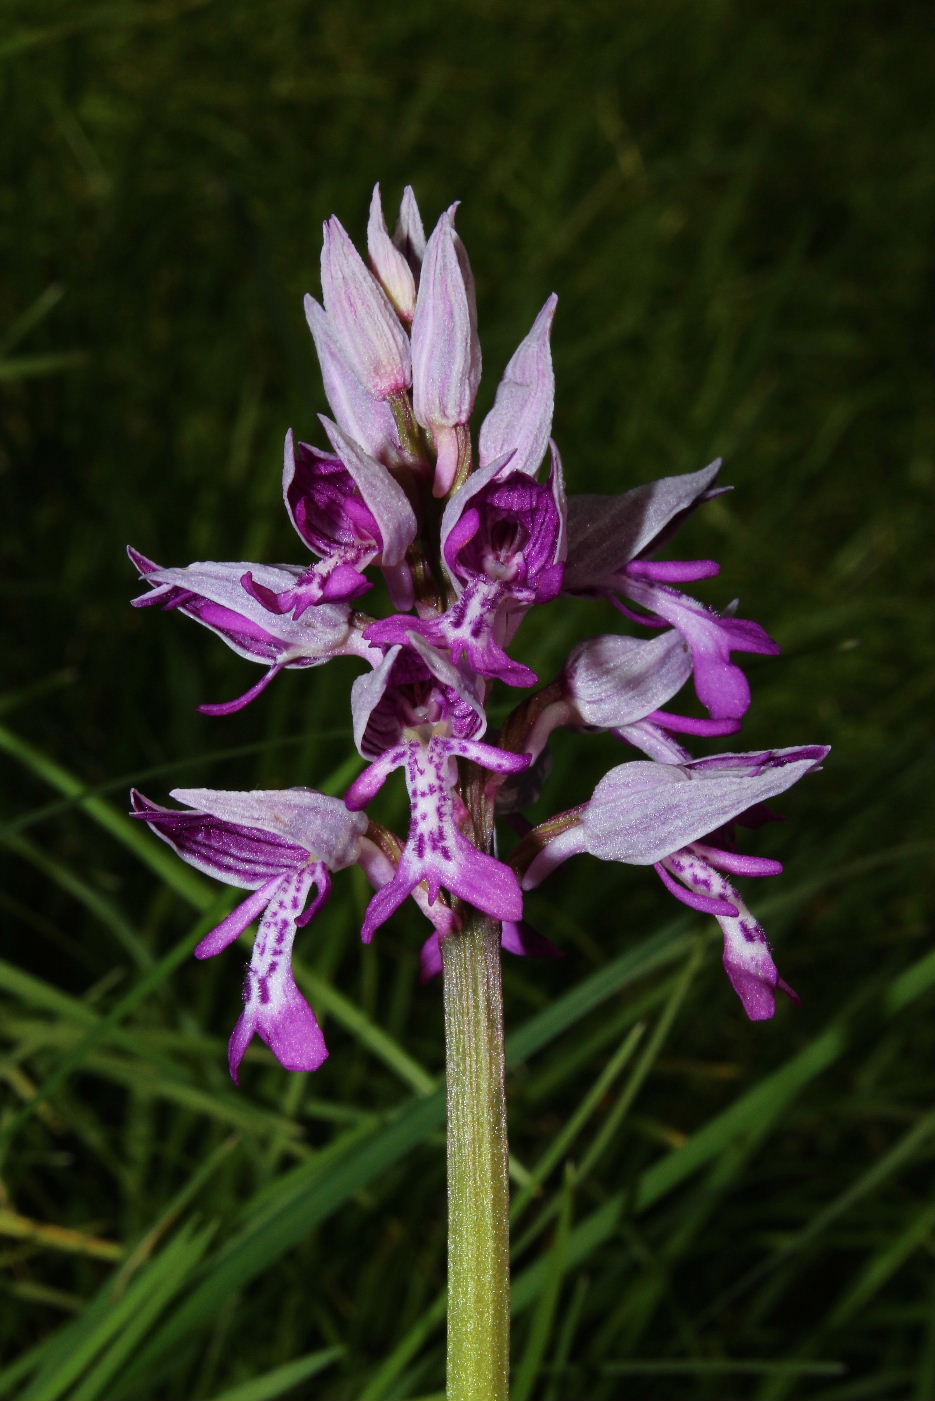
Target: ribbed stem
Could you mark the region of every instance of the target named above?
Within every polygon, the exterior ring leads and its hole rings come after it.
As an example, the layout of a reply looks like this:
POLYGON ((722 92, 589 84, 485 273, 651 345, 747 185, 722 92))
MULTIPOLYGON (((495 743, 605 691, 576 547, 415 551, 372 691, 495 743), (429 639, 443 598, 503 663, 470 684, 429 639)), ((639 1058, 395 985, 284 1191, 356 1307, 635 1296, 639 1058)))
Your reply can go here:
POLYGON ((448 1334, 447 1401, 508 1401, 510 1296, 508 1207, 509 1203, 499 923, 472 911, 463 928, 443 941, 447 1073, 449 1234, 448 1241, 448 1334))

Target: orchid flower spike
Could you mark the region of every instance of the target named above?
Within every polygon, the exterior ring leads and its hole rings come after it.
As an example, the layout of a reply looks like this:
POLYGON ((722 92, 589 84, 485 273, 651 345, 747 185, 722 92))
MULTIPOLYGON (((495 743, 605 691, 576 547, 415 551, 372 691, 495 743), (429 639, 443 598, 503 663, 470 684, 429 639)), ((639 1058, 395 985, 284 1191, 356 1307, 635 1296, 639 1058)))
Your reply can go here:
POLYGON ((681 586, 719 574, 714 559, 672 560, 663 554, 682 521, 719 494, 720 463, 607 494, 566 494, 562 460, 551 433, 556 388, 550 340, 558 299, 549 295, 503 370, 491 407, 479 425, 472 421, 483 366, 473 273, 455 224, 456 203, 441 213, 428 238, 414 192, 406 186, 391 233, 379 184, 370 200, 365 260, 336 216, 324 224, 320 301, 307 296, 305 309, 330 410, 314 443, 287 433, 281 479, 284 508, 306 555, 300 564, 204 561, 167 569, 130 550, 146 589, 134 606, 158 605, 201 623, 264 673, 239 699, 200 708, 217 716, 243 709, 284 669, 313 669, 348 655, 362 665, 350 688, 349 729, 365 767, 341 798, 303 787, 257 792, 175 791, 184 808, 165 808, 135 792, 132 811, 189 864, 249 894, 194 951, 212 957, 259 920, 229 1059, 235 1080, 247 1046, 257 1035, 288 1069, 315 1069, 327 1054, 320 1029, 291 969, 293 940, 327 901, 333 872, 358 864, 374 891, 360 924, 364 942, 411 900, 432 929, 419 957, 424 978, 441 970, 447 945, 468 929, 473 910, 500 924, 502 948, 524 956, 559 952, 533 925, 533 889, 571 855, 653 868, 667 889, 692 910, 716 917, 724 934, 724 967, 750 1018, 772 1017, 778 990, 794 995, 778 973, 766 936, 735 887, 734 879, 778 874, 778 862, 738 852, 732 830, 762 813, 762 804, 818 768, 828 749, 816 745, 694 758, 687 744, 737 732, 752 698, 735 653, 774 655, 779 647, 758 623, 696 601, 681 586), (604 731, 641 756, 610 766, 586 802, 532 825, 528 811, 548 798, 551 738, 562 727, 580 744, 604 731), (552 638, 569 637, 569 597, 613 603, 621 629, 574 639, 543 686, 523 650, 520 624, 534 609, 549 608, 552 638), (397 834, 367 812, 398 769, 408 792, 409 818, 397 834), (498 846, 498 819, 519 834, 519 844, 498 846), (499 703, 499 730, 488 729, 488 711, 499 703))

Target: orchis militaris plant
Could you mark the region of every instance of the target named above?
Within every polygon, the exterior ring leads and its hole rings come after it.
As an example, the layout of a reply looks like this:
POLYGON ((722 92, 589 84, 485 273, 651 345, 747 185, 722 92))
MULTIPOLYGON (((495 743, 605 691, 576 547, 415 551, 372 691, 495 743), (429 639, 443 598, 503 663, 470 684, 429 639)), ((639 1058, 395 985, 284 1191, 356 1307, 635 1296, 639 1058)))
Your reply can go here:
POLYGON ((370 208, 366 263, 336 217, 325 223, 321 268, 323 306, 308 296, 306 310, 333 419, 321 417, 327 447, 285 438, 282 498, 309 560, 293 565, 205 561, 167 569, 130 550, 147 590, 135 603, 179 611, 205 625, 264 673, 240 698, 200 708, 218 716, 247 706, 284 668, 315 667, 348 654, 362 663, 349 697, 354 742, 367 765, 342 798, 299 786, 280 791, 175 790, 181 808, 166 808, 134 792, 133 810, 188 863, 249 894, 194 950, 200 959, 218 954, 259 920, 228 1060, 235 1081, 251 1040, 258 1035, 287 1070, 316 1070, 328 1054, 322 1032, 292 973, 292 943, 329 900, 332 873, 359 864, 374 891, 359 932, 365 942, 411 898, 432 929, 422 949, 423 977, 444 972, 449 1114, 449 1397, 502 1401, 508 1390, 507 1164, 499 952, 552 954, 558 951, 527 922, 527 893, 573 854, 652 867, 673 897, 719 921, 725 970, 750 1019, 773 1017, 777 990, 796 997, 778 973, 766 935, 732 880, 778 874, 780 863, 738 851, 734 825, 755 823, 765 804, 819 766, 827 748, 816 745, 694 759, 677 736, 734 735, 750 703, 749 685, 733 654, 780 650, 760 625, 692 599, 681 586, 717 575, 715 561, 657 558, 683 520, 718 494, 719 463, 608 495, 566 495, 561 458, 550 434, 555 390, 549 339, 557 298, 550 296, 504 370, 492 408, 472 438, 471 421, 481 370, 473 278, 451 206, 426 240, 415 196, 406 188, 394 234, 388 232, 377 186, 370 208), (511 650, 524 617, 533 606, 560 607, 564 594, 610 600, 637 630, 582 640, 547 684, 511 650), (613 733, 622 758, 577 805, 531 827, 522 811, 541 795, 547 747, 557 728, 613 733), (404 838, 367 816, 367 806, 399 769, 408 789, 412 817, 404 838), (487 733, 487 708, 496 682, 522 693, 498 737, 487 733), (665 708, 689 682, 708 715, 700 719, 665 708), (497 853, 496 816, 524 835, 507 860, 497 853), (391 605, 387 617, 365 611, 379 575, 391 605))

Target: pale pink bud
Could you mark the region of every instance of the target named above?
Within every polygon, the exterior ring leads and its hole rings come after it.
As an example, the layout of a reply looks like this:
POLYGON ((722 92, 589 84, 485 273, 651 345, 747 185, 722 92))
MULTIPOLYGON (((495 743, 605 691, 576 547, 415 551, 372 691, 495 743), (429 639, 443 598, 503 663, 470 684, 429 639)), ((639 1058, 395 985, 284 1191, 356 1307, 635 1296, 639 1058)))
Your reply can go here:
POLYGON ((412 187, 407 185, 404 190, 398 220, 394 231, 393 242, 405 256, 414 273, 420 269, 425 252, 426 241, 422 219, 412 187))
POLYGON ((404 254, 390 238, 383 215, 379 184, 374 186, 367 231, 368 250, 371 264, 375 273, 398 313, 407 323, 411 322, 415 307, 416 293, 416 283, 413 271, 404 254))
POLYGON ((321 265, 323 296, 329 323, 344 357, 363 386, 373 397, 382 400, 406 390, 411 382, 411 362, 408 338, 388 297, 366 266, 338 219, 333 217, 325 223, 321 265))
POLYGON ((481 351, 477 333, 474 288, 465 251, 453 227, 454 206, 441 217, 427 244, 412 327, 413 411, 418 423, 433 430, 467 423, 472 410, 481 374, 481 351))

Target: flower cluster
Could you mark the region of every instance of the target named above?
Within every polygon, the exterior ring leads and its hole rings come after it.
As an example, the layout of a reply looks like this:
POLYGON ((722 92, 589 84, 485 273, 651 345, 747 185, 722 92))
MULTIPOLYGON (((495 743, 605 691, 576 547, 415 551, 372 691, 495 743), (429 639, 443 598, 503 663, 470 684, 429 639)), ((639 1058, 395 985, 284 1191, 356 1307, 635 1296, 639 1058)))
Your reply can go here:
POLYGON ((677 735, 722 736, 737 732, 751 695, 734 653, 776 654, 778 647, 758 624, 697 602, 681 586, 719 573, 712 560, 677 561, 655 557, 687 515, 721 492, 718 462, 692 474, 664 478, 614 496, 566 495, 561 459, 550 434, 555 389, 549 338, 557 298, 550 296, 509 362, 474 442, 470 425, 481 372, 473 277, 451 206, 426 240, 415 196, 407 187, 392 236, 375 189, 367 232, 369 267, 336 217, 325 223, 321 270, 323 305, 308 296, 305 308, 333 418, 321 417, 327 448, 285 438, 283 496, 287 513, 312 562, 292 566, 212 561, 165 569, 132 549, 129 553, 148 589, 135 603, 177 610, 212 629, 237 653, 265 668, 258 682, 236 700, 200 707, 209 714, 230 714, 252 701, 283 668, 319 666, 341 654, 357 657, 364 669, 350 690, 354 740, 367 766, 341 799, 302 786, 281 791, 176 790, 183 809, 165 808, 134 792, 133 811, 195 868, 251 893, 194 951, 212 957, 259 919, 240 1015, 228 1048, 234 1078, 251 1037, 259 1035, 287 1069, 314 1070, 327 1054, 320 1028, 291 971, 292 941, 328 900, 332 872, 359 863, 375 890, 360 930, 365 941, 411 896, 433 928, 423 950, 423 973, 435 973, 469 906, 502 923, 502 946, 518 954, 556 951, 524 919, 524 894, 573 853, 654 868, 673 896, 720 921, 726 971, 751 1019, 773 1015, 776 989, 792 993, 777 972, 766 936, 733 885, 732 877, 775 875, 779 863, 738 853, 733 826, 755 821, 762 805, 819 765, 827 749, 815 746, 693 759, 677 735), (567 595, 611 600, 624 619, 656 635, 610 634, 581 642, 547 685, 510 651, 526 612, 567 595), (611 768, 583 804, 531 827, 521 811, 539 796, 549 738, 557 728, 610 732, 639 756, 611 768), (364 813, 395 770, 402 769, 412 808, 405 841, 364 813), (500 736, 486 739, 488 698, 496 681, 520 692, 500 736), (508 862, 495 855, 494 813, 524 834, 508 862), (696 719, 664 708, 689 681, 708 716, 696 719), (360 605, 381 575, 390 611, 377 618, 360 605))

